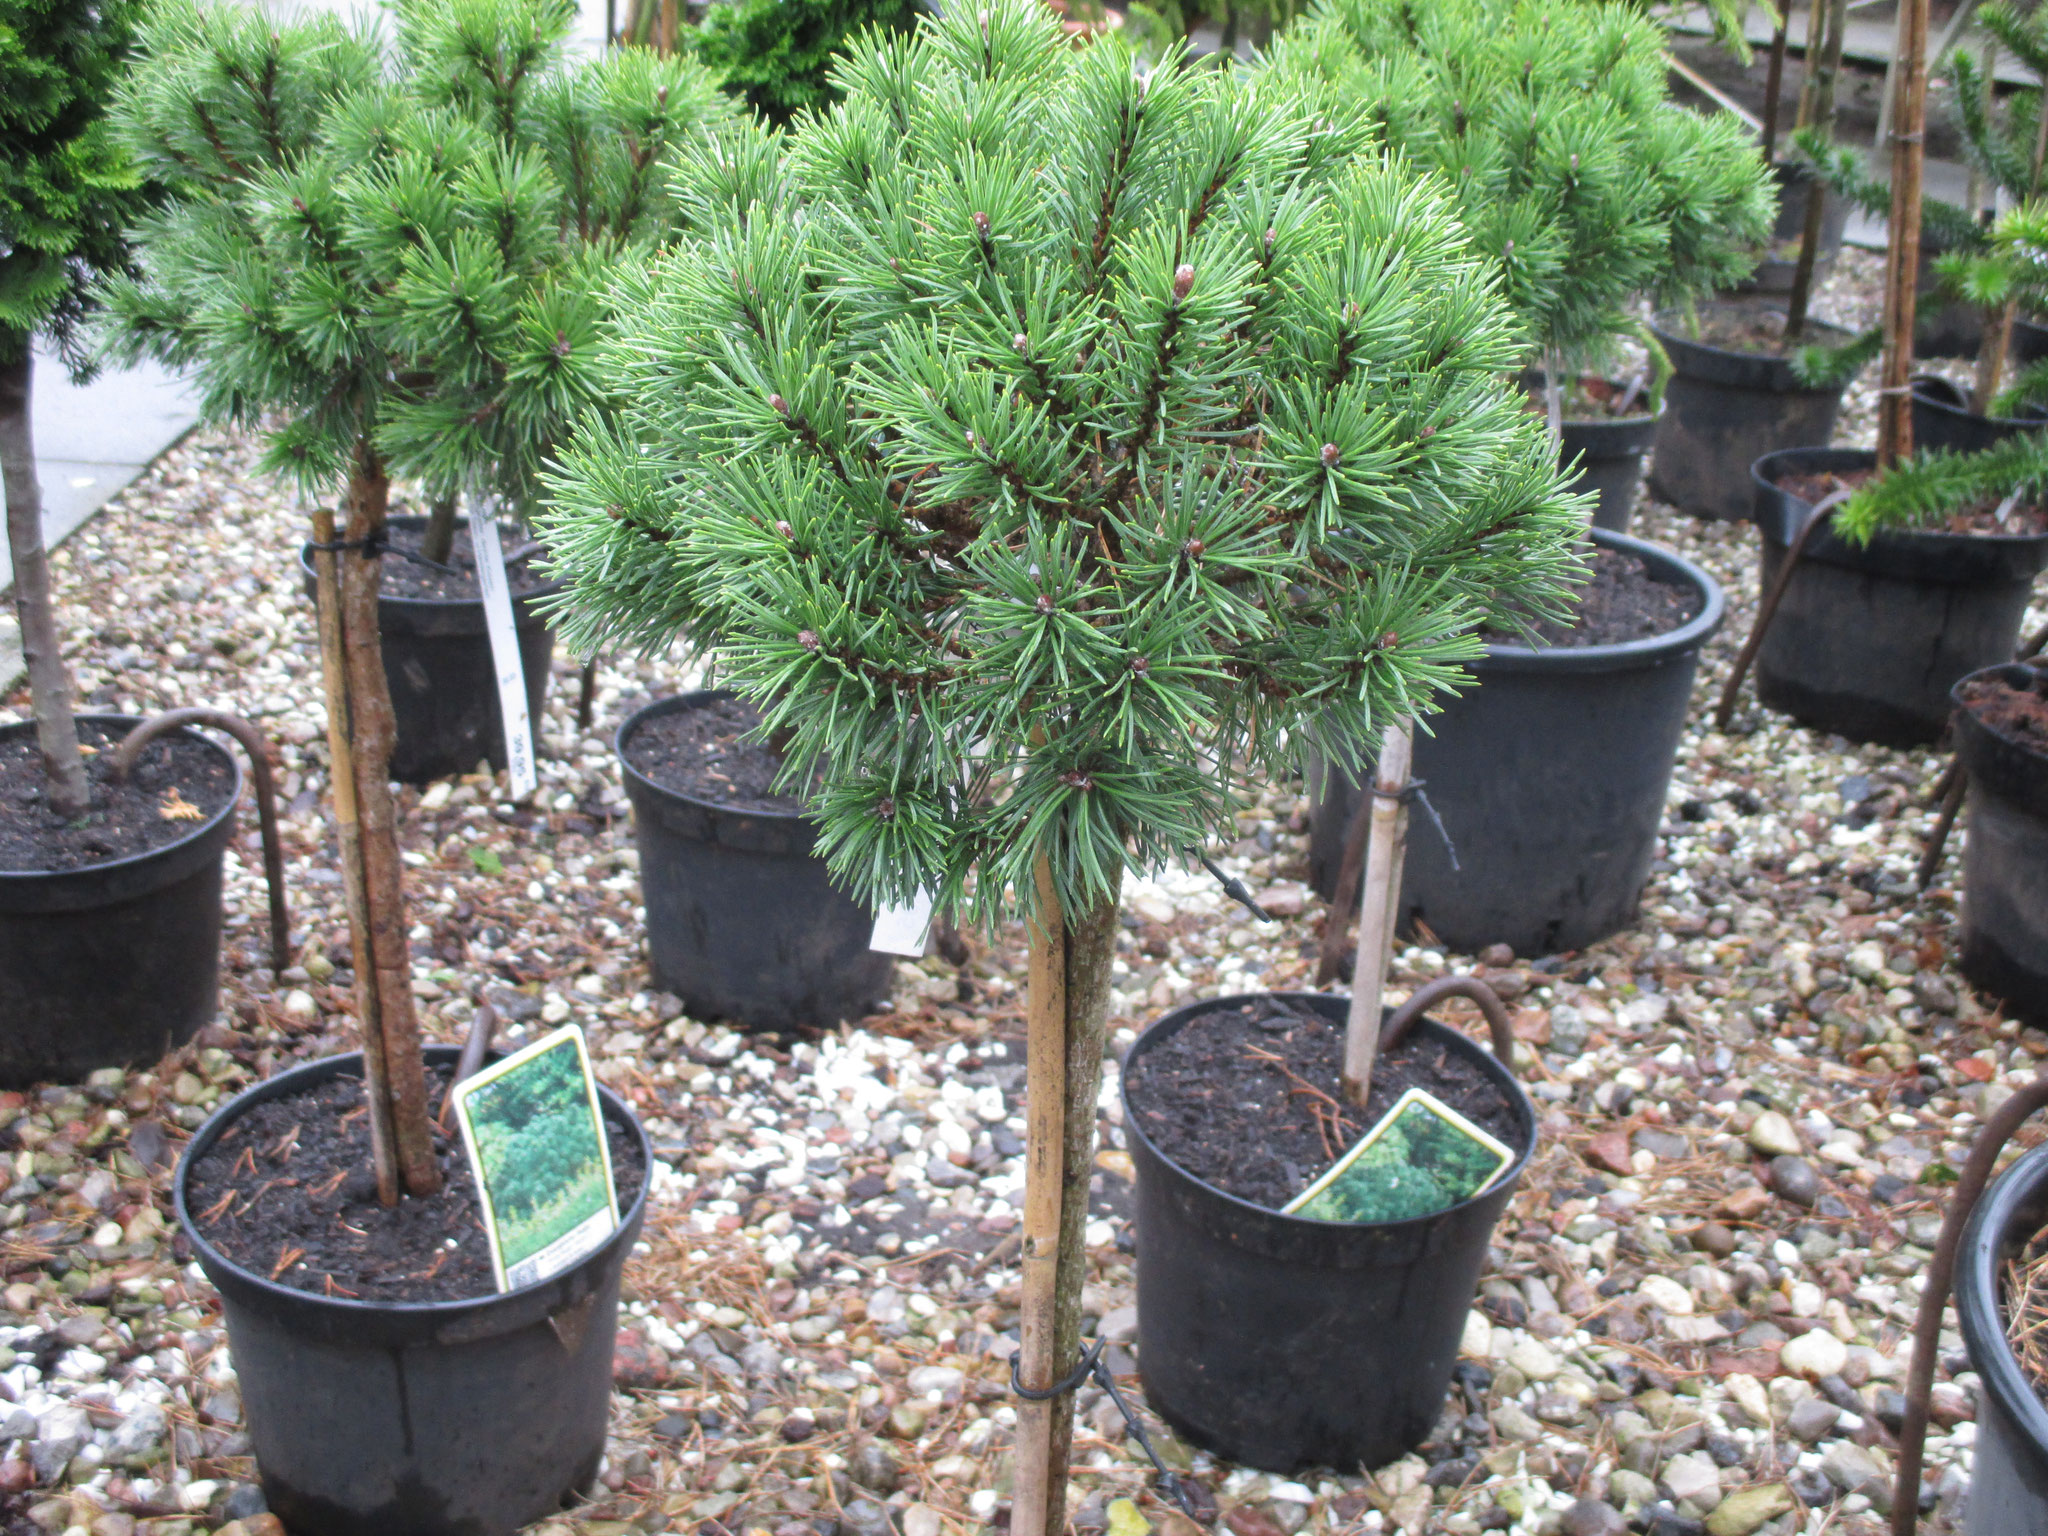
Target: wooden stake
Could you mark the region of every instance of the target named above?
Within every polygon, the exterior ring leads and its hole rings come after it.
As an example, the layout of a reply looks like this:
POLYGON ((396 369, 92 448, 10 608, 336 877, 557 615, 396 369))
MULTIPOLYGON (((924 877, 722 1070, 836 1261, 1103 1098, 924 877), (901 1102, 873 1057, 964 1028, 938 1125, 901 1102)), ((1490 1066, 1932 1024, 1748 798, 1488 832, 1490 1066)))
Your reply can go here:
POLYGON ((1355 1101, 1363 1104, 1369 1092, 1382 1020, 1382 1003, 1399 913, 1399 896, 1407 823, 1406 791, 1412 762, 1412 722, 1405 717, 1386 728, 1372 786, 1371 831, 1367 848, 1353 985, 1348 1017, 1344 1085, 1355 1101))
POLYGON ((1927 77, 1928 0, 1900 0, 1895 86, 1891 128, 1891 197, 1884 311, 1885 347, 1880 395, 1877 453, 1878 468, 1888 469, 1913 454, 1909 391, 1917 302, 1927 77))
MULTIPOLYGON (((1019 1379, 1028 1390, 1045 1391, 1056 1381, 1055 1335, 1066 1112, 1066 930, 1047 857, 1041 856, 1036 867, 1038 914, 1028 925, 1026 1184, 1022 1224, 1019 1379)), ((1041 1536, 1051 1515, 1053 1402, 1019 1401, 1011 1528, 1012 1536, 1041 1536)))
MULTIPOLYGON (((1767 165, 1773 163, 1776 152, 1781 110, 1782 77, 1788 42, 1789 10, 1781 13, 1771 41, 1766 81, 1762 131, 1762 156, 1767 165)), ((1816 7, 1821 0, 1811 0, 1816 7)))
MULTIPOLYGON (((441 1187, 440 1167, 434 1155, 419 1032, 411 988, 412 975, 396 817, 387 769, 395 738, 395 717, 383 664, 378 626, 379 562, 352 548, 339 563, 342 633, 370 957, 377 976, 378 1010, 393 1144, 403 1189, 413 1195, 433 1194, 441 1187)), ((380 459, 367 442, 360 445, 349 485, 347 541, 363 545, 383 534, 390 486, 380 459)))
POLYGON ((314 512, 314 568, 319 651, 327 714, 332 791, 345 905, 349 921, 360 1041, 364 1052, 373 1164, 381 1203, 395 1205, 400 1193, 390 1120, 376 972, 370 950, 368 910, 361 858, 359 823, 355 789, 336 553, 329 547, 336 537, 332 511, 323 508, 314 512))

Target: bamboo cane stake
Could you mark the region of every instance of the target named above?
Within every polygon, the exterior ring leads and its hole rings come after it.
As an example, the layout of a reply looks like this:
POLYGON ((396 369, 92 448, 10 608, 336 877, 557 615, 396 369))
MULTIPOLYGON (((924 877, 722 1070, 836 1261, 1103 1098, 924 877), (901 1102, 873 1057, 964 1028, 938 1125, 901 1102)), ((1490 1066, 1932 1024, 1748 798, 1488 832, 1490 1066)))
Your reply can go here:
POLYGON ((1790 15, 1789 10, 1781 12, 1771 40, 1766 82, 1762 131, 1762 156, 1767 165, 1774 161, 1779 133, 1783 71, 1787 49, 1790 15))
MULTIPOLYGON (((1048 857, 1041 856, 1036 867, 1038 910, 1028 927, 1026 1187, 1022 1223, 1019 1378, 1026 1390, 1045 1391, 1054 1384, 1058 1263, 1064 1158, 1066 1090, 1066 931, 1048 857)), ((1039 1536, 1047 1527, 1052 1479, 1053 1403, 1023 1400, 1019 1402, 1011 1529, 1018 1536, 1039 1536)))
POLYGON ((382 1204, 395 1205, 399 1196, 398 1172, 389 1113, 376 969, 370 951, 368 905, 362 861, 353 765, 336 552, 326 547, 335 541, 333 513, 324 507, 314 512, 314 565, 318 640, 327 716, 330 773, 346 911, 349 919, 359 1030, 365 1061, 373 1165, 382 1204))
POLYGON ((1927 72, 1928 0, 1902 0, 1899 15, 1899 42, 1894 62, 1898 66, 1893 118, 1891 196, 1885 302, 1885 349, 1881 388, 1877 459, 1881 470, 1912 456, 1913 445, 1908 394, 1917 303, 1927 72))
POLYGON ((1358 946, 1347 1026, 1344 1085, 1354 1100, 1362 1104, 1369 1093, 1382 1021, 1382 1004, 1399 912, 1399 890, 1406 836, 1407 806, 1404 795, 1409 783, 1412 760, 1412 721, 1404 716, 1386 729, 1374 774, 1370 840, 1368 844, 1358 934, 1358 946))

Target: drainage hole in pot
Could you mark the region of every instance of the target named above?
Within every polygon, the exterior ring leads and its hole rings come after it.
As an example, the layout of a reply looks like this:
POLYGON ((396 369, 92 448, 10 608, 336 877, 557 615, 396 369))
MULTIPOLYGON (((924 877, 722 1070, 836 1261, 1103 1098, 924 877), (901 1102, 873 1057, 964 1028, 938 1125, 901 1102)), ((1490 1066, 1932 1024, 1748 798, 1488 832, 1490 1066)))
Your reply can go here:
MULTIPOLYGON (((427 1198, 403 1197, 394 1208, 380 1204, 371 1170, 367 1111, 361 1079, 336 1076, 302 1092, 255 1104, 228 1126, 193 1168, 186 1195, 194 1224, 207 1241, 240 1267, 295 1289, 322 1295, 385 1302, 451 1301, 492 1295, 496 1289, 471 1168, 459 1138, 435 1137, 435 1153, 445 1180, 441 1193, 427 1198)), ((646 1173, 638 1142, 607 1116, 605 1122, 619 1208, 623 1212, 637 1195, 646 1173)), ((428 1069, 430 1103, 438 1105, 450 1073, 446 1067, 428 1069)))
POLYGON ((1275 1211, 1287 1204, 1384 1115, 1407 1088, 1420 1087, 1511 1147, 1525 1142, 1514 1108, 1479 1065, 1418 1034, 1379 1056, 1367 1105, 1361 1110, 1346 1099, 1340 1082, 1345 1038, 1341 1025, 1276 998, 1260 998, 1244 1005, 1205 1011, 1135 1058, 1130 1067, 1128 1098, 1145 1135, 1162 1154, 1196 1177, 1234 1196, 1275 1211))

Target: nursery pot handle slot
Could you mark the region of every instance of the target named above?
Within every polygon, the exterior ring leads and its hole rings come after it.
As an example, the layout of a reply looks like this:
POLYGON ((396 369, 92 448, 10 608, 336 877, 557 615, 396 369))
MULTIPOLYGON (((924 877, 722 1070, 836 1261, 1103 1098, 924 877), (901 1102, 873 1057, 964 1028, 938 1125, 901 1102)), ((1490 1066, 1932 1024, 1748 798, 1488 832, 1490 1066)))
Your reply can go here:
POLYGON ((1812 536, 1830 520, 1836 508, 1853 493, 1853 488, 1844 486, 1828 495, 1815 505, 1789 546, 1779 572, 1759 608, 1756 618, 1717 703, 1713 718, 1715 730, 1726 732, 1744 677, 1759 651, 1800 560, 1812 536))
POLYGON ((111 761, 111 773, 115 783, 126 783, 143 749, 159 736, 186 726, 203 726, 223 732, 241 743, 250 761, 252 785, 256 796, 270 912, 272 969, 279 974, 290 965, 289 927, 269 744, 255 726, 240 717, 212 708, 188 707, 164 712, 138 723, 118 745, 111 761))
POLYGON ((1463 996, 1477 1003, 1488 1024, 1493 1052, 1504 1068, 1512 1072, 1514 1040, 1510 1020, 1497 994, 1483 981, 1476 977, 1452 975, 1425 984, 1389 1013, 1381 1029, 1378 1048, 1381 1053, 1394 1049, 1429 1008, 1450 996, 1463 996))
POLYGON ((1918 1527, 1918 1506, 1929 1405, 1941 1317, 1950 1293, 1962 1231, 1989 1180, 1996 1158, 2023 1122, 2048 1104, 2048 1072, 2019 1087, 1984 1125, 1952 1190, 1942 1228, 1926 1274, 1913 1335, 1914 1344, 1901 1428, 1891 1524, 1892 1536, 1913 1536, 1918 1527))

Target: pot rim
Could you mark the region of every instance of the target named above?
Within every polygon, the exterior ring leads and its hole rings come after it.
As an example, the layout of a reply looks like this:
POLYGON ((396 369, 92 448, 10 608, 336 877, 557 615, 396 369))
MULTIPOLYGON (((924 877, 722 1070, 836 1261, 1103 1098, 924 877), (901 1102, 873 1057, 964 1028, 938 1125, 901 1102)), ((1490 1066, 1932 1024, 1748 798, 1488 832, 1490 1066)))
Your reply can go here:
POLYGON ((1965 394, 1940 374, 1916 373, 1909 378, 1910 397, 1915 403, 1945 414, 1998 426, 2010 427, 2020 431, 2037 431, 2048 426, 2048 414, 2025 417, 1993 416, 1970 410, 1965 394))
MULTIPOLYGON (((1666 344, 1675 341, 1684 346, 1726 357, 1747 361, 1789 364, 1790 358, 1770 354, 1738 351, 1688 336, 1683 331, 1683 316, 1676 310, 1663 310, 1652 315, 1649 324, 1659 341, 1666 344)), ((1855 333, 1817 318, 1808 318, 1808 334, 1816 339, 1828 334, 1843 342, 1855 339, 1855 333)), ((1751 307, 1783 310, 1784 304, 1771 301, 1777 296, 1760 295, 1723 301, 1720 307, 1729 308, 1751 307)))
MULTIPOLYGON (((0 883, 19 889, 29 888, 34 882, 104 874, 139 867, 177 852, 216 831, 222 822, 235 813, 246 786, 240 761, 235 754, 194 726, 186 725, 164 735, 197 740, 226 760, 233 776, 232 791, 218 812, 193 826, 172 841, 138 853, 59 870, 16 870, 0 867, 0 883)), ((118 723, 131 728, 147 717, 103 712, 78 712, 73 717, 79 723, 118 723)), ((0 726, 0 737, 34 730, 33 719, 0 726)))
MULTIPOLYGON (((1846 546, 1859 553, 1875 548, 1881 541, 1907 547, 1910 540, 1936 540, 1941 546, 1998 549, 2036 546, 2048 540, 2048 531, 2033 534, 1957 533, 1934 529, 1900 528, 1877 530, 1868 546, 1846 546)), ((1840 458, 1863 461, 1863 467, 1875 467, 1876 451, 1868 449, 1827 447, 1794 447, 1776 450, 1760 456, 1749 467, 1753 484, 1783 494, 1793 501, 1801 501, 1764 472, 1766 465, 1785 456, 1795 454, 1824 454, 1840 458)), ((1810 508, 1813 503, 1800 502, 1810 508)), ((1825 532, 1833 536, 1832 527, 1825 532)))
POLYGON ((742 697, 734 690, 713 688, 691 690, 655 699, 632 713, 615 730, 611 746, 629 785, 637 785, 645 790, 677 802, 731 816, 742 816, 782 824, 797 822, 815 825, 808 812, 740 808, 728 803, 709 800, 662 785, 637 769, 627 757, 626 744, 642 723, 656 715, 674 713, 715 702, 742 697))
MULTIPOLYGON (((613 1234, 566 1270, 516 1289, 456 1300, 401 1302, 331 1296, 285 1286, 232 1260, 206 1239, 193 1222, 187 1200, 189 1174, 194 1162, 246 1108, 282 1094, 294 1079, 333 1076, 361 1078, 362 1052, 341 1053, 295 1064, 245 1088, 211 1114, 181 1150, 173 1181, 173 1207, 180 1229, 194 1248, 194 1258, 232 1273, 238 1283, 284 1303, 328 1309, 339 1315, 394 1316, 443 1321, 530 1298, 561 1284, 574 1273, 598 1262, 625 1238, 636 1238, 655 1174, 654 1157, 644 1126, 626 1103, 602 1082, 597 1085, 600 1102, 620 1115, 640 1145, 645 1171, 639 1192, 621 1215, 613 1234)), ((424 1053, 430 1062, 438 1057, 452 1062, 459 1053, 458 1047, 429 1045, 424 1053)))
POLYGON ((1953 1292, 1966 1352, 1998 1408, 2040 1455, 2048 1449, 2048 1411, 2023 1374, 2004 1333, 1997 1267, 2006 1246, 2007 1230, 2021 1216, 2018 1208, 2048 1184, 2048 1144, 2032 1149, 2016 1160, 1982 1193, 1962 1233, 1953 1292), (1988 1298, 1989 1316, 1979 1309, 1988 1298))
MULTIPOLYGON (((1181 1027, 1197 1016, 1261 998, 1276 997, 1301 1001, 1314 1008, 1316 1002, 1349 1002, 1340 994, 1261 990, 1196 1000, 1167 1011, 1140 1031, 1119 1064, 1118 1092, 1124 1134, 1137 1137, 1153 1157, 1224 1205, 1268 1221, 1297 1224, 1303 1228, 1324 1231, 1353 1231, 1363 1228, 1394 1231, 1440 1222, 1491 1197, 1497 1190, 1517 1184, 1533 1158, 1538 1140, 1532 1105, 1528 1144, 1518 1150, 1515 1161, 1484 1189, 1451 1207, 1393 1222, 1336 1222, 1279 1211, 1236 1196, 1199 1177, 1162 1151, 1143 1130, 1129 1100, 1129 1064, 1163 1029, 1181 1027)), ((1427 1017, 1417 1020, 1417 1029, 1428 1027, 1448 1031, 1491 1055, 1454 1028, 1427 1017)), ((1510 1064, 1502 1063, 1502 1069, 1519 1090, 1510 1064)))
POLYGON ((1634 554, 1655 570, 1659 565, 1675 569, 1702 597, 1701 611, 1689 621, 1666 633, 1635 640, 1580 647, 1559 646, 1537 647, 1512 643, 1487 642, 1484 660, 1491 663, 1509 662, 1519 671, 1586 672, 1620 670, 1632 664, 1655 663, 1703 645, 1725 620, 1726 598, 1720 584, 1700 566, 1664 546, 1625 533, 1589 526, 1588 532, 1595 545, 1634 554))
POLYGON ((1989 722, 1963 698, 1963 690, 1969 683, 1996 677, 2014 687, 2021 686, 2006 674, 2023 670, 2037 677, 2048 677, 2048 656, 2031 661, 2014 661, 1995 664, 1967 674, 1952 685, 1950 696, 1957 711, 1968 714, 1976 726, 2017 752, 2048 765, 2048 752, 2029 742, 2019 740, 1989 722))
MULTIPOLYGON (((1660 420, 1665 410, 1665 402, 1660 401, 1656 411, 1633 413, 1626 416, 1562 417, 1561 424, 1567 428, 1597 428, 1609 427, 1617 429, 1642 426, 1660 420)), ((1526 387, 1542 389, 1547 379, 1547 371, 1540 367, 1527 367, 1519 377, 1526 387)), ((1627 381, 1612 378, 1596 370, 1579 372, 1578 379, 1596 378, 1609 385, 1618 386, 1627 381)))
MULTIPOLYGON (((446 611, 463 608, 482 608, 482 596, 466 598, 421 597, 380 592, 377 599, 378 603, 446 611)), ((563 592, 569 584, 565 578, 548 578, 540 585, 526 591, 509 593, 513 604, 528 603, 563 592)), ((428 518, 415 514, 394 514, 386 517, 386 526, 424 526, 428 518)), ((299 561, 303 575, 309 579, 315 574, 312 561, 312 544, 310 540, 302 542, 299 551, 299 561)), ((501 532, 518 524, 501 520, 499 524, 501 532)))

